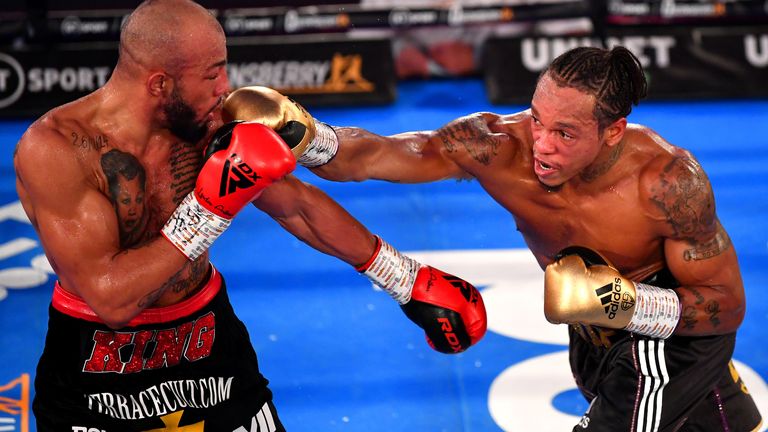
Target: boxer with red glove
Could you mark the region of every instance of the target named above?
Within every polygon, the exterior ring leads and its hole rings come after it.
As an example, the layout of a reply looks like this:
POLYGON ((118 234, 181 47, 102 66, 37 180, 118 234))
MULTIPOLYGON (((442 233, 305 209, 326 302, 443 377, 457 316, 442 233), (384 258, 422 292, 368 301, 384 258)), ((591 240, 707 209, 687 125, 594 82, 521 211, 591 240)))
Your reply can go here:
POLYGON ((248 122, 229 122, 217 130, 205 151, 205 162, 198 176, 194 190, 188 194, 163 227, 162 234, 192 261, 205 252, 230 224, 235 215, 258 196, 266 187, 293 171, 296 165, 295 159, 283 140, 270 128, 260 123, 248 122))
POLYGON ((423 329, 429 345, 434 349, 443 353, 460 353, 476 343, 484 336, 487 326, 487 318, 483 300, 479 292, 473 285, 459 278, 418 262, 403 254, 377 236, 377 245, 373 256, 365 263, 355 268, 389 294, 397 301, 408 318, 423 329))

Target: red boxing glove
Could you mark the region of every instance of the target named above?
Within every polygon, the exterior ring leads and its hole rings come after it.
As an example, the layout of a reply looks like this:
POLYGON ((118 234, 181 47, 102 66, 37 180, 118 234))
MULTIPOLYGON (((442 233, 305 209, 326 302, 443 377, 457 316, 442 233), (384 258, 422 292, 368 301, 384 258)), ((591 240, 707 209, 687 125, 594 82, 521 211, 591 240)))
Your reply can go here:
POLYGON ((423 266, 412 258, 405 256, 377 236, 377 250, 368 262, 356 268, 375 284, 387 292, 397 301, 408 318, 424 330, 427 341, 432 348, 443 353, 458 353, 464 351, 479 341, 485 334, 487 327, 487 317, 482 297, 477 289, 467 281, 429 266, 423 266))
POLYGON ((205 152, 206 160, 198 176, 194 190, 188 194, 163 227, 162 234, 192 261, 203 254, 228 226, 239 211, 259 196, 266 187, 293 171, 296 165, 295 159, 287 145, 271 128, 255 122, 231 122, 221 127, 214 135, 205 152))

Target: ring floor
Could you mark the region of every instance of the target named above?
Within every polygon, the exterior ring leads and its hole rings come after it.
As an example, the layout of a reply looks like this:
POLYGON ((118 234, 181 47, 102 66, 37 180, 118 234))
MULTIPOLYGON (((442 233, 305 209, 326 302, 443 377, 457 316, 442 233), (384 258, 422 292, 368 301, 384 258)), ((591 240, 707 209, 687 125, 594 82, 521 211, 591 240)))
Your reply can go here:
MULTIPOLYGON (((323 181, 301 167, 296 175, 326 191, 374 232, 413 257, 472 281, 483 292, 489 315, 489 331, 480 344, 460 355, 443 355, 429 349, 420 330, 407 320, 395 303, 346 264, 315 251, 283 231, 274 221, 254 208, 245 210, 212 248, 212 260, 225 277, 235 310, 247 325, 263 372, 270 381, 279 415, 289 431, 418 431, 422 432, 569 431, 588 405, 577 393, 568 369, 566 327, 547 324, 542 313, 542 275, 509 216, 473 182, 446 181, 420 185, 398 185, 375 181, 342 184, 323 181)), ((650 126, 673 143, 690 149, 706 169, 716 195, 718 213, 738 252, 748 299, 747 313, 736 342, 735 363, 763 414, 768 416, 768 345, 766 341, 768 256, 768 101, 762 100, 677 102, 646 101, 636 108, 628 120, 650 126)), ((22 213, 15 190, 12 157, 15 144, 31 120, 0 121, 0 386, 0 431, 24 431, 22 385, 25 374, 33 380, 47 325, 47 310, 54 279, 33 229, 22 213)), ((478 111, 517 112, 526 106, 491 106, 479 79, 400 83, 397 101, 390 105, 335 108, 308 107, 317 118, 333 125, 356 125, 381 134, 437 128, 455 117, 478 111)), ((36 431, 29 413, 29 431, 36 431)))

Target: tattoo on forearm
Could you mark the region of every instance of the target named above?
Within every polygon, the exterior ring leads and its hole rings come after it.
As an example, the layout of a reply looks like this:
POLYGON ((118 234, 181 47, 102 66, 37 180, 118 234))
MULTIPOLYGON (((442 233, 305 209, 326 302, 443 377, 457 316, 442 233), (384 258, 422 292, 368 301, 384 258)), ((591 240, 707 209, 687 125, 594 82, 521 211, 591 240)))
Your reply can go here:
POLYGON ((173 192, 173 200, 176 205, 180 204, 184 197, 193 189, 196 178, 202 163, 202 158, 200 150, 196 147, 178 141, 171 149, 170 166, 172 179, 171 188, 173 192))
POLYGON ((103 135, 98 135, 94 137, 86 135, 82 135, 75 132, 71 132, 71 138, 73 146, 88 150, 100 150, 108 146, 109 142, 108 138, 103 135))
POLYGON ((695 306, 686 306, 682 313, 681 318, 684 328, 689 329, 693 329, 698 321, 696 318, 697 312, 695 306))
POLYGON ((488 165, 494 157, 498 154, 499 146, 499 140, 492 134, 483 118, 478 116, 467 116, 450 123, 438 130, 437 134, 439 138, 448 152, 453 152, 457 151, 457 143, 461 143, 468 152, 475 160, 484 165, 488 165))
POLYGON ((706 304, 705 309, 706 312, 709 316, 709 320, 712 324, 715 327, 719 326, 720 322, 719 314, 721 313, 719 302, 712 300, 706 304))
POLYGON ((187 296, 197 287, 208 268, 208 261, 207 257, 195 260, 191 263, 189 275, 182 280, 174 281, 171 290, 175 293, 179 293, 184 292, 187 296))
POLYGON ((696 300, 695 304, 698 305, 703 304, 705 300, 704 296, 697 290, 694 288, 689 288, 689 291, 695 295, 696 299, 696 300))
POLYGON ((167 284, 164 285, 140 299, 137 306, 142 309, 150 306, 156 302, 163 294, 167 288, 167 284))

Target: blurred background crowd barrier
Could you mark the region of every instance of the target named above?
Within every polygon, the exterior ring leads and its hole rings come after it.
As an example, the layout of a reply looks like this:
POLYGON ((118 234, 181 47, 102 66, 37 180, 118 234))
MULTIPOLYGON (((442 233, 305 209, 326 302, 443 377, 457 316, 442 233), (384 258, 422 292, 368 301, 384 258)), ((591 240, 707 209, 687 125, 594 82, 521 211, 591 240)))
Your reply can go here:
MULTIPOLYGON (((491 103, 526 103, 530 98, 537 75, 556 55, 578 45, 625 45, 637 55, 648 72, 651 99, 743 98, 768 96, 768 0, 479 0, 469 1, 429 0, 291 1, 201 0, 219 19, 228 37, 229 53, 228 70, 232 86, 261 85, 272 87, 308 105, 386 104, 395 101, 397 80, 469 76, 482 77, 491 103)), ((4 0, 0 12, 0 117, 38 116, 53 107, 93 91, 107 80, 117 58, 117 44, 121 22, 139 1, 115 0, 99 3, 99 10, 86 0, 4 0)))

